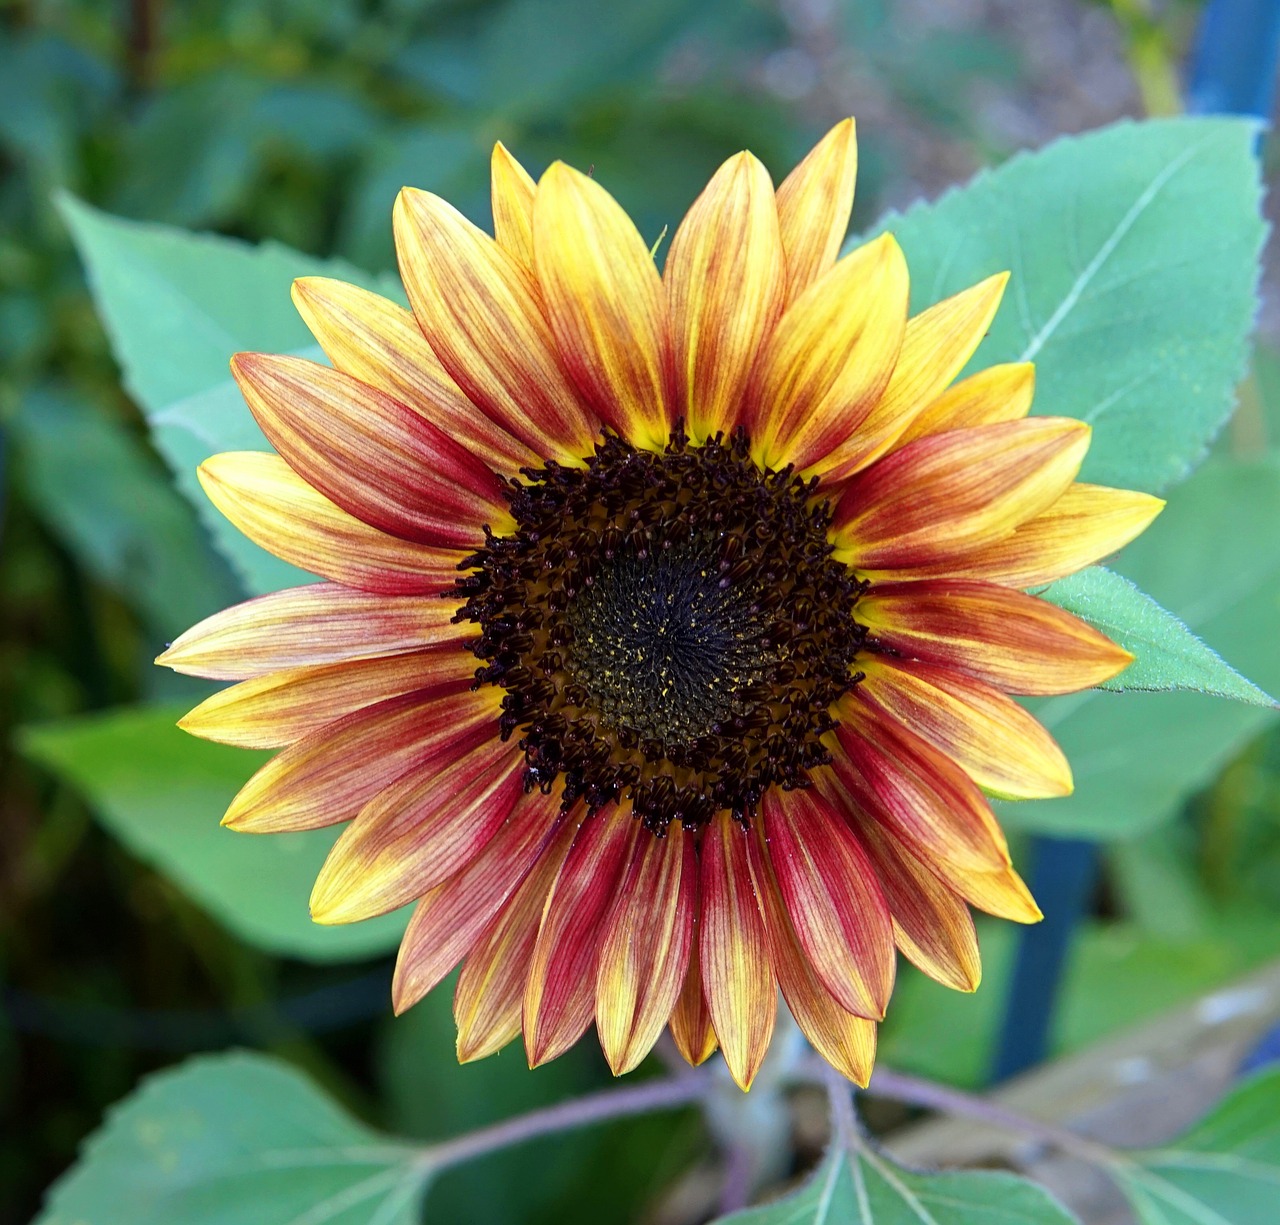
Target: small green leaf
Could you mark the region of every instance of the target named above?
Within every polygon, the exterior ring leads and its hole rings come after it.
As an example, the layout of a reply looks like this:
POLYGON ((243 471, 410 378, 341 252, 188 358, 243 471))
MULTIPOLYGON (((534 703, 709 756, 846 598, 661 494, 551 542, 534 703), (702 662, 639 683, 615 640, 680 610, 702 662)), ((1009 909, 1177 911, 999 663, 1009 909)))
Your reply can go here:
MULTIPOLYGON (((1033 703, 1035 713, 1060 743, 1072 765, 1076 789, 1068 798, 1000 804, 1001 819, 1012 827, 1075 837, 1130 838, 1171 817, 1189 794, 1207 783, 1239 748, 1277 716, 1271 708, 1242 702, 1229 704, 1198 693, 1129 693, 1122 696, 1092 690, 1033 703)), ((1153 527, 1127 548, 1115 568, 1178 617, 1195 635, 1229 650, 1233 663, 1270 692, 1280 689, 1280 657, 1275 650, 1275 625, 1280 606, 1280 532, 1260 530, 1259 525, 1280 523, 1280 459, 1213 460, 1180 488, 1153 527)))
POLYGON ((105 1124, 88 1141, 77 1164, 54 1185, 36 1225, 336 1225, 414 1225, 428 1175, 412 1147, 376 1133, 349 1116, 294 1069, 277 1060, 244 1052, 195 1059, 151 1078, 111 1112, 105 1124))
POLYGON ((1132 1154, 1115 1171, 1142 1225, 1259 1225, 1276 1219, 1280 1198, 1280 1067, 1260 1072, 1240 1086, 1203 1121, 1165 1148, 1132 1154))
POLYGON ((347 961, 380 954, 396 946, 407 917, 404 912, 349 926, 327 927, 311 923, 307 904, 314 878, 338 832, 334 829, 267 837, 235 833, 218 824, 231 799, 267 755, 198 740, 174 726, 185 709, 143 707, 24 729, 22 750, 82 794, 105 826, 140 858, 157 867, 240 938, 271 952, 318 962, 347 961))
POLYGON ((893 231, 904 248, 912 274, 912 310, 918 310, 1004 269, 1013 273, 1004 303, 978 356, 979 364, 1032 359, 1037 363, 1036 412, 1081 418, 1096 428, 1081 479, 1102 484, 1155 491, 1188 475, 1229 413, 1246 363, 1263 237, 1255 123, 1233 118, 1181 118, 1116 125, 1084 136, 1063 138, 1040 152, 1020 155, 937 200, 881 220, 876 229, 893 231))
POLYGON ((834 1149, 800 1192, 780 1200, 721 1219, 718 1225, 1076 1225, 1073 1217, 1040 1186, 1011 1174, 983 1172, 949 1172, 926 1175, 905 1170, 863 1146, 852 1152, 834 1149))
POLYGON ((1042 593, 1044 598, 1091 623, 1135 656, 1134 662, 1115 678, 1099 687, 1119 692, 1129 690, 1152 691, 1191 690, 1274 709, 1276 701, 1240 674, 1194 635, 1185 624, 1126 579, 1101 567, 1092 567, 1057 582, 1042 593))

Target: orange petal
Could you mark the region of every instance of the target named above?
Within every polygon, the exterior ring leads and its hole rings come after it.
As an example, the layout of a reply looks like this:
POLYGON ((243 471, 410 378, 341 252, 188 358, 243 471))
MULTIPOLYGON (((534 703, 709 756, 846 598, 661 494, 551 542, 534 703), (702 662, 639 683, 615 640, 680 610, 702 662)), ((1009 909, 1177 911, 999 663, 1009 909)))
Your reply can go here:
POLYGON ((1109 557, 1146 529, 1166 504, 1162 499, 1140 492, 1075 483, 1044 512, 1022 524, 1014 533, 942 563, 911 569, 909 573, 895 573, 895 577, 944 577, 971 578, 1016 588, 1040 587, 1109 557))
POLYGON ((464 962, 455 990, 454 1013, 458 1029, 457 1053, 460 1063, 491 1056, 520 1033, 522 1003, 534 948, 548 895, 580 827, 580 818, 563 822, 549 848, 542 854, 517 890, 482 933, 464 962))
POLYGON ((955 870, 946 865, 938 865, 931 862, 931 866, 949 888, 967 902, 994 916, 1016 922, 1028 924, 1040 921, 1043 915, 1022 879, 1011 866, 998 873, 973 873, 955 870))
POLYGON ((397 538, 368 525, 343 510, 300 478, 281 457, 261 451, 216 454, 198 467, 199 481, 216 508, 250 539, 282 559, 318 575, 368 591, 392 595, 425 594, 447 590, 457 581, 459 563, 468 555, 465 551, 433 549, 397 538))
POLYGON ((776 990, 763 921, 748 866, 748 836, 734 823, 727 812, 719 812, 705 830, 701 850, 701 909, 700 962, 706 1001, 720 1047, 732 1077, 743 1090, 749 1089, 768 1049, 776 1016, 776 990))
POLYGON ((523 792, 524 755, 517 746, 500 741, 496 735, 463 754, 443 753, 412 770, 374 796, 332 847, 313 887, 310 904, 312 918, 316 923, 334 924, 354 922, 389 912, 423 895, 474 860, 507 819, 523 792))
POLYGON ((684 982, 670 1019, 670 1033, 678 1052, 692 1066, 700 1066, 717 1048, 717 1040, 704 993, 699 954, 700 917, 695 913, 692 932, 693 938, 684 982))
POLYGON ((927 580, 873 587, 859 602, 857 616, 881 645, 902 654, 957 668, 1008 692, 1033 695, 1063 694, 1097 685, 1121 672, 1134 657, 1077 617, 1045 601, 996 585, 963 580, 927 580))
POLYGON ((185 632, 155 660, 181 673, 219 680, 241 680, 279 670, 406 653, 437 643, 464 641, 468 636, 452 621, 460 602, 432 597, 388 597, 325 582, 283 590, 243 602, 215 614, 185 632))
POLYGON ((1069 763, 1052 737, 1026 709, 993 687, 957 671, 924 662, 870 654, 856 663, 864 678, 851 695, 895 719, 957 763, 983 789, 1010 798, 1045 798, 1070 794, 1073 785, 1069 763))
POLYGON ((1075 419, 1039 417, 928 436, 900 449, 859 473, 842 490, 834 515, 836 545, 841 559, 863 572, 924 565, 948 559, 1010 535, 1021 524, 1049 507, 1071 484, 1089 447, 1091 428, 1075 419))
POLYGON ((288 356, 241 353, 232 358, 232 371, 250 408, 271 444, 308 483, 365 523, 403 539, 440 548, 475 549, 483 541, 482 526, 489 522, 501 531, 510 523, 498 480, 484 462, 429 422, 380 391, 326 366, 288 356))
POLYGON ((494 836, 482 853, 465 868, 426 893, 417 906, 399 948, 392 990, 395 1013, 402 1013, 430 992, 467 953, 553 841, 564 819, 559 795, 545 795, 536 790, 520 800, 502 828, 494 836))
POLYGON ((878 827, 875 822, 866 822, 858 831, 871 857, 892 916, 896 942, 906 957, 922 971, 948 987, 970 993, 978 987, 981 975, 980 955, 973 921, 966 906, 917 856, 878 827))
POLYGON ((961 370, 987 332, 1002 296, 1009 275, 1003 272, 929 308, 908 320, 898 359, 886 389, 856 434, 814 467, 829 480, 840 480, 858 471, 889 449, 919 411, 940 393, 961 370))
POLYGON ((499 246, 528 273, 533 273, 533 243, 532 222, 536 183, 500 141, 494 147, 491 163, 491 198, 495 237, 499 246))
POLYGON ((994 365, 982 370, 957 383, 924 406, 909 423, 894 445, 902 446, 919 438, 947 431, 1022 419, 1030 410, 1034 392, 1035 368, 1031 362, 994 365))
POLYGON ((857 163, 856 128, 852 117, 839 122, 786 178, 777 192, 777 208, 787 271, 787 299, 792 302, 832 267, 847 231, 854 197, 857 163))
POLYGON ((769 860, 769 853, 758 833, 749 844, 751 870, 766 927, 771 958, 783 996, 799 1027, 816 1051, 843 1075, 865 1088, 871 1075, 876 1049, 876 1023, 844 1010, 820 982, 798 940, 782 902, 769 860))
POLYGON ((788 309, 775 329, 763 355, 750 410, 755 457, 762 466, 779 467, 790 462, 801 470, 817 464, 857 432, 888 384, 905 332, 908 291, 907 267, 901 250, 891 235, 885 235, 847 255, 788 309))
POLYGON ((847 826, 808 791, 781 792, 775 790, 765 794, 762 811, 767 851, 789 919, 814 971, 833 998, 847 1011, 874 1020, 882 1019, 892 990, 895 966, 893 938, 888 909, 877 883, 873 866, 847 826))
POLYGON ((541 178, 535 202, 533 224, 536 272, 545 306, 564 364, 601 418, 634 444, 660 449, 667 443, 671 418, 668 389, 671 368, 666 293, 648 247, 625 212, 597 182, 557 161, 541 178))
POLYGON ((329 724, 281 752, 251 777, 230 805, 222 823, 245 833, 275 833, 317 828, 351 820, 382 791, 410 772, 437 765, 496 737, 500 698, 495 690, 471 692, 465 682, 454 679, 380 702, 329 724))
POLYGON ((605 923, 596 982, 596 1022, 602 1048, 615 1076, 634 1069, 650 1051, 673 1011, 685 980, 692 942, 698 864, 693 838, 685 835, 681 822, 674 821, 662 839, 642 830, 634 843, 630 863, 618 887, 618 896, 605 923))
POLYGON ((728 432, 737 422, 752 365, 776 323, 783 306, 785 270, 772 183, 765 167, 745 151, 726 161, 682 221, 671 246, 663 279, 669 291, 677 392, 675 414, 684 416, 688 433, 697 442, 719 431, 728 432))
POLYGON ((494 470, 509 474, 539 462, 539 454, 488 417, 460 391, 424 338, 412 313, 388 300, 359 287, 331 278, 305 277, 293 282, 293 301, 313 335, 336 368, 391 397, 449 435, 456 438, 494 470))
POLYGON ((275 672, 231 686, 211 696, 178 721, 183 730, 205 739, 246 748, 279 748, 301 740, 340 718, 384 700, 441 683, 452 685, 451 692, 460 692, 471 684, 478 663, 474 655, 454 644, 401 655, 275 672))
POLYGON ((592 451, 598 423, 564 373, 531 276, 491 238, 437 196, 407 188, 397 198, 393 219, 401 276, 420 328, 450 377, 487 416, 540 455, 574 463, 592 451))
POLYGON ((847 696, 840 701, 836 734, 839 746, 832 763, 841 793, 916 847, 930 862, 941 858, 976 871, 1001 871, 1008 863, 1007 845, 984 796, 956 764, 892 719, 847 696))
POLYGON ((573 1045, 590 1024, 593 1015, 598 961, 605 923, 622 872, 637 834, 650 837, 626 809, 609 809, 590 817, 583 825, 550 891, 532 957, 524 998, 523 1021, 526 1048, 531 1068, 553 1059, 573 1045))

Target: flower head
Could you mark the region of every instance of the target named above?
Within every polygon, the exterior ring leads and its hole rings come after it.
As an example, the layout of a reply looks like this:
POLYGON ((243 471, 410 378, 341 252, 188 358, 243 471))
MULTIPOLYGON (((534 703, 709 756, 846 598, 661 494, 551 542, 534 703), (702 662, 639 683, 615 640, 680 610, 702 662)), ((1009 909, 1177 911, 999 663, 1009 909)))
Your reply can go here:
POLYGON ((1039 917, 983 794, 1044 798, 1071 790, 1068 764, 1046 731, 1007 694, 1064 694, 1111 678, 1130 656, 1090 626, 1027 593, 1117 550, 1155 517, 1157 498, 1075 482, 1090 433, 1078 420, 1030 417, 1032 366, 996 365, 953 383, 990 324, 1007 279, 1001 273, 909 319, 906 260, 889 234, 837 259, 852 204, 856 144, 851 120, 835 128, 776 190, 762 164, 744 152, 723 165, 677 229, 661 275, 643 238, 602 186, 558 162, 535 184, 500 145, 493 156, 493 239, 435 196, 406 188, 393 217, 409 311, 354 286, 312 277, 295 283, 295 301, 333 367, 284 356, 238 354, 232 369, 275 453, 218 454, 200 468, 208 496, 251 538, 324 581, 251 600, 196 625, 160 657, 178 671, 239 682, 195 708, 182 725, 211 740, 283 750, 235 797, 226 825, 271 833, 344 823, 310 901, 317 922, 351 922, 416 902, 396 967, 395 1008, 409 1008, 461 961, 455 1000, 460 1058, 486 1056, 522 1032, 532 1064, 562 1054, 593 1022, 615 1073, 635 1067, 668 1024, 679 1050, 695 1064, 720 1046, 737 1082, 748 1087, 770 1042, 778 989, 813 1046, 846 1075, 865 1084, 900 951, 929 975, 962 991, 976 987, 980 967, 969 906, 1025 923, 1039 917))

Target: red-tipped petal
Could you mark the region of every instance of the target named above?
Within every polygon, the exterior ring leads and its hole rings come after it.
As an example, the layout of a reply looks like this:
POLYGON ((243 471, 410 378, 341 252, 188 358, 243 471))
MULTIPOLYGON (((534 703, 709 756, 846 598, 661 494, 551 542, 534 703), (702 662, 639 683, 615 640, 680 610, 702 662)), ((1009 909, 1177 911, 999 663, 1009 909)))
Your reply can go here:
POLYGON ((443 431, 386 394, 332 368, 290 356, 241 353, 232 358, 232 372, 264 434, 295 471, 328 498, 363 522, 403 539, 438 548, 473 549, 483 542, 483 524, 506 525, 509 521, 499 481, 484 462, 443 431))
POLYGON ((551 1060, 572 1046, 587 1028, 593 1017, 598 959, 604 926, 624 866, 636 835, 649 836, 626 809, 610 809, 591 817, 583 824, 551 890, 533 952, 524 999, 523 1022, 526 1048, 531 1068, 551 1060))
POLYGON ((995 688, 955 670, 928 663, 882 655, 868 655, 857 661, 866 678, 854 689, 853 699, 865 702, 899 722, 957 763, 983 789, 1008 798, 1046 798, 1071 794, 1072 774, 1064 754, 1048 733, 1026 709, 995 688))
POLYGON ((700 962, 707 1005, 721 1050, 733 1079, 743 1090, 749 1089, 767 1051, 776 1017, 776 990, 765 931, 748 864, 748 835, 732 821, 728 813, 720 812, 705 830, 702 845, 700 962))
POLYGON ((322 582, 256 597, 215 614, 180 635, 155 661, 178 672, 218 680, 243 680, 280 670, 402 654, 436 644, 465 641, 468 636, 452 622, 460 602, 432 597, 389 597, 351 589, 335 583, 322 582))
POLYGON ((602 1048, 615 1075, 622 1075, 637 1066, 653 1046, 672 1013, 685 980, 692 942, 698 865, 693 838, 685 835, 682 824, 675 820, 661 839, 642 830, 633 845, 631 861, 618 887, 618 896, 605 925, 596 980, 596 1022, 602 1048))
POLYGON ((858 617, 880 645, 909 656, 953 667, 1012 693, 1032 695, 1063 694, 1094 686, 1120 673, 1134 657, 1081 619, 1043 600, 996 585, 964 580, 926 580, 873 587, 858 603, 858 617))
POLYGON ((802 1032, 820 1055, 846 1077, 865 1088, 871 1075, 876 1049, 876 1023, 844 1010, 819 980, 797 938, 785 909, 769 859, 769 851, 757 834, 749 846, 752 873, 765 922, 771 958, 783 996, 802 1032))
POLYGON ((392 989, 395 1012, 402 1013, 433 989, 478 941, 482 932, 552 843, 563 819, 559 796, 534 792, 522 798, 482 853, 465 868, 425 894, 417 906, 400 946, 392 989))

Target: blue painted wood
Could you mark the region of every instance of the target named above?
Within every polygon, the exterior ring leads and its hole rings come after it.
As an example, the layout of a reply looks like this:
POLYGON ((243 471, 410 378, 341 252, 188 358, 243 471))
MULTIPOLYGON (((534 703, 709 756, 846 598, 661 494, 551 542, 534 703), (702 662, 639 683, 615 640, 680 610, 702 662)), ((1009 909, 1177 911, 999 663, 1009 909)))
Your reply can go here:
POLYGON ((1280 0, 1211 0, 1205 11, 1187 85, 1187 108, 1195 113, 1230 113, 1270 118, 1274 104, 1278 56, 1280 52, 1280 0))

